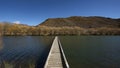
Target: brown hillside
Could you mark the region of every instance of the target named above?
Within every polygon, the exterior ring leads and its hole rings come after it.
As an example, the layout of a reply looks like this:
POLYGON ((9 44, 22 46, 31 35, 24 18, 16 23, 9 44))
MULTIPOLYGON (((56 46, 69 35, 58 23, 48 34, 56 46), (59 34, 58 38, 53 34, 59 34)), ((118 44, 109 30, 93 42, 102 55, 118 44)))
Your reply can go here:
POLYGON ((43 26, 58 27, 66 27, 64 26, 71 27, 76 27, 74 26, 85 28, 92 28, 107 27, 120 27, 120 19, 116 19, 101 17, 96 16, 90 17, 84 17, 72 16, 74 17, 62 18, 50 18, 43 22, 44 23, 37 25, 39 26, 43 26))

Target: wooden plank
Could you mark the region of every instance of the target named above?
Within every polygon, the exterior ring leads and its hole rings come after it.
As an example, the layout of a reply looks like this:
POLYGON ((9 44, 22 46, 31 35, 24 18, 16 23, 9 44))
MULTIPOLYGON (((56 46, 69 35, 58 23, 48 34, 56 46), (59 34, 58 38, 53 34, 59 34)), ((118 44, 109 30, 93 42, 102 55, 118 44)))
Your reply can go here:
POLYGON ((56 38, 54 40, 50 51, 45 65, 44 68, 63 68, 62 60, 61 55, 61 54, 58 42, 58 37, 54 37, 56 38))

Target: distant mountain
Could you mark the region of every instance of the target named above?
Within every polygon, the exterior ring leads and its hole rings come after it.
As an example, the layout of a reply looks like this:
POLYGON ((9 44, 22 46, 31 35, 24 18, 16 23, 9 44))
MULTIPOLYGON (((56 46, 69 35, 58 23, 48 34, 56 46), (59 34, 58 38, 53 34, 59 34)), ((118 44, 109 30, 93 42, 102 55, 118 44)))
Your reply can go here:
POLYGON ((57 27, 66 27, 64 26, 71 27, 76 27, 74 26, 85 28, 92 28, 107 27, 115 27, 119 28, 120 26, 120 19, 115 19, 103 17, 95 16, 87 17, 75 16, 71 16, 73 17, 63 18, 50 18, 45 21, 37 26, 42 26, 57 27))

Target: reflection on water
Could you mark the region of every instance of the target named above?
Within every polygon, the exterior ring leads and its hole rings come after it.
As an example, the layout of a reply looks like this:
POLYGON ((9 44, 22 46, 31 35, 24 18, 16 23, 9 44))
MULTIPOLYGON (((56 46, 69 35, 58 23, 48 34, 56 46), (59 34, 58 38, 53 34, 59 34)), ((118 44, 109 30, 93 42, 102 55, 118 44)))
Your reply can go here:
POLYGON ((14 36, 9 37, 11 36, 6 37, 8 36, 4 37, 3 36, 3 41, 4 47, 0 52, 0 68, 43 68, 43 66, 47 57, 51 44, 53 37, 50 37, 46 36, 48 37, 38 36, 16 36, 18 37, 14 36))
POLYGON ((120 36, 61 36, 60 38, 63 48, 69 64, 71 68, 120 68, 120 36))

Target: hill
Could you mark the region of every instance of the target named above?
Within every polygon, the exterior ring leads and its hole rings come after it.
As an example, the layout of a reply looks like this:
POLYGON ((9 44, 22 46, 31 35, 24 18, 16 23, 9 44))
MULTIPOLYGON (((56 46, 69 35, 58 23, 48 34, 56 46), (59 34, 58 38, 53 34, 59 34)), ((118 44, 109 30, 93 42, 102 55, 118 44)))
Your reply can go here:
POLYGON ((8 22, 4 22, 0 23, 0 35, 6 35, 4 36, 8 35, 12 36, 21 35, 51 35, 49 36, 54 35, 120 35, 120 19, 115 19, 103 17, 94 16, 90 17, 85 17, 75 16, 71 16, 73 17, 63 18, 50 18, 46 20, 42 23, 36 26, 30 26, 23 24, 17 24, 8 22))
POLYGON ((50 18, 45 21, 37 26, 41 26, 56 27, 67 27, 65 26, 70 27, 75 27, 75 26, 83 28, 93 28, 108 27, 112 27, 119 28, 120 26, 120 19, 115 19, 102 17, 96 16, 87 17, 75 16, 71 16, 73 17, 63 18, 50 18))

